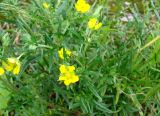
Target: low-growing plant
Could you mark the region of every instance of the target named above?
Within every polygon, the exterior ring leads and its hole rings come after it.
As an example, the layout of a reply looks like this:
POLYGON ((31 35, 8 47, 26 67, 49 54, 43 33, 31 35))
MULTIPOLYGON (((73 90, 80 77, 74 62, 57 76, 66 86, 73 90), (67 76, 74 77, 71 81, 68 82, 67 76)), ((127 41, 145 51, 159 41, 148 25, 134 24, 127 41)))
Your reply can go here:
POLYGON ((82 116, 84 115, 89 116, 118 115, 122 116, 135 115, 160 115, 160 96, 159 91, 160 87, 159 82, 160 72, 159 65, 160 61, 159 48, 160 43, 159 28, 159 2, 151 0, 147 1, 144 0, 143 9, 139 9, 139 5, 129 2, 122 1, 117 2, 113 0, 55 0, 0 0, 0 56, 1 60, 0 69, 0 115, 12 116, 16 115, 29 116, 48 116, 53 115, 82 116), (120 11, 113 9, 116 2, 120 11), (125 2, 126 6, 121 5, 125 2))

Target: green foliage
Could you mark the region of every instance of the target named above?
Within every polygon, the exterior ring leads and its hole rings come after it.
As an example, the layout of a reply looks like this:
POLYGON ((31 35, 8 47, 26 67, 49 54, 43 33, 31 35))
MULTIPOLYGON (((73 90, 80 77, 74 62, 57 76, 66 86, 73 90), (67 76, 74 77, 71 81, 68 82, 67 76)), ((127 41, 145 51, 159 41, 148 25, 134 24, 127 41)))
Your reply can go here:
POLYGON ((159 79, 160 75, 160 53, 159 43, 160 45, 159 34, 160 26, 158 21, 159 19, 159 2, 150 0, 142 4, 142 2, 132 1, 129 6, 124 6, 124 1, 107 0, 88 0, 91 6, 91 10, 83 15, 75 10, 75 0, 0 0, 0 55, 1 61, 9 57, 19 57, 21 62, 21 69, 19 75, 13 75, 9 73, 0 77, 2 82, 0 80, 0 113, 7 115, 37 116, 64 115, 70 116, 75 115, 81 116, 86 115, 92 116, 115 115, 125 116, 132 115, 160 115, 160 83, 159 79), (66 87, 63 83, 58 80, 60 73, 59 68, 60 64, 73 65, 76 67, 76 73, 79 77, 80 81, 71 85, 66 87), (104 24, 99 30, 90 30, 87 26, 89 19, 94 17, 104 24), (62 61, 58 56, 58 50, 63 47, 71 50, 72 54, 70 58, 66 58, 62 61), (43 2, 48 2, 50 6, 49 10, 43 7, 43 2), (122 18, 125 18, 131 14, 133 20, 123 21, 122 18))
POLYGON ((1 84, 0 89, 0 102, 1 100, 0 107, 0 111, 6 108, 9 100, 10 98, 10 92, 6 89, 5 88, 1 80, 0 82, 0 86, 1 84))

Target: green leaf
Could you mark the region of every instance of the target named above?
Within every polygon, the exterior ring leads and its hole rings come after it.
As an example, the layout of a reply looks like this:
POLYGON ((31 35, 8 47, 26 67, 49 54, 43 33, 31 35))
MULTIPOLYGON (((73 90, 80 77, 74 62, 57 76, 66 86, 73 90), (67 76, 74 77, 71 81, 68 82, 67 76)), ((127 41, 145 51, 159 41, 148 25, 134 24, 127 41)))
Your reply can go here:
POLYGON ((8 104, 8 102, 10 98, 10 92, 4 88, 4 86, 2 82, 0 80, 0 110, 2 110, 6 108, 8 104))
POLYGON ((129 88, 130 94, 131 92, 130 96, 131 100, 132 100, 134 105, 140 110, 142 109, 142 107, 138 99, 137 98, 136 94, 133 93, 132 89, 129 88))
POLYGON ((101 103, 102 99, 92 84, 89 83, 88 85, 88 89, 95 95, 95 98, 96 96, 101 103))
POLYGON ((7 47, 8 45, 9 47, 10 42, 10 38, 8 33, 6 33, 2 38, 3 46, 7 47))
POLYGON ((61 15, 59 14, 65 15, 67 8, 66 10, 67 6, 68 0, 64 0, 62 4, 62 6, 61 4, 57 10, 57 14, 58 14, 61 15))
POLYGON ((38 58, 42 56, 39 54, 38 55, 30 57, 28 57, 22 66, 21 70, 18 76, 19 79, 25 71, 25 70, 29 65, 30 63, 38 59, 40 59, 38 58))
POLYGON ((119 111, 113 111, 109 109, 108 109, 106 104, 100 102, 94 101, 95 104, 97 109, 102 111, 106 113, 115 113, 119 111))
POLYGON ((80 102, 81 100, 81 106, 82 110, 85 114, 88 113, 87 102, 86 104, 87 101, 85 99, 81 98, 80 102))
POLYGON ((115 102, 115 105, 118 103, 120 94, 121 94, 121 84, 120 83, 116 85, 116 90, 117 90, 115 102))

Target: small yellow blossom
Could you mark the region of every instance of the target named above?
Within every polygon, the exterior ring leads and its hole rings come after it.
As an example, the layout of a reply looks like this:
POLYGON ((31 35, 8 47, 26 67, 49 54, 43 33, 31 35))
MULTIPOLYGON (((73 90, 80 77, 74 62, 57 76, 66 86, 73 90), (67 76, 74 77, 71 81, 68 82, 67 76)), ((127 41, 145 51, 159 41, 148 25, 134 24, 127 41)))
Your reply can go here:
POLYGON ((93 19, 90 19, 88 23, 88 27, 91 29, 94 28, 97 22, 97 19, 95 18, 91 18, 93 19))
POLYGON ((4 74, 5 71, 4 70, 1 66, 0 68, 0 76, 4 74))
POLYGON ((74 71, 75 71, 75 67, 73 66, 71 66, 61 65, 59 69, 61 73, 59 77, 59 81, 64 81, 64 84, 67 86, 73 83, 75 83, 79 81, 79 77, 76 75, 74 71))
POLYGON ((75 5, 76 10, 81 13, 86 13, 88 10, 89 12, 90 6, 85 0, 78 0, 75 5))
POLYGON ((62 48, 58 51, 59 58, 60 57, 63 61, 64 57, 64 51, 67 56, 71 56, 71 51, 65 48, 66 49, 62 48))
POLYGON ((7 62, 2 62, 3 67, 8 71, 12 71, 14 73, 12 74, 18 75, 19 74, 21 65, 19 60, 16 58, 9 58, 8 57, 7 62))
POLYGON ((46 2, 45 3, 44 1, 43 6, 45 9, 49 9, 50 6, 51 5, 46 2))
POLYGON ((91 29, 95 30, 99 29, 102 25, 102 23, 101 22, 97 22, 99 21, 95 18, 91 18, 88 23, 88 27, 91 29))

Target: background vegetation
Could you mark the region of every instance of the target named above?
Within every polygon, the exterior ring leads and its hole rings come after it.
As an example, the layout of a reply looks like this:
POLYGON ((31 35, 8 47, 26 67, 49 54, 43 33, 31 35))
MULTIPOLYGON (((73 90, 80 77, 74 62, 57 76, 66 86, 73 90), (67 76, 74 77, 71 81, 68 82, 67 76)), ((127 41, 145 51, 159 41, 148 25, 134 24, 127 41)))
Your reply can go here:
POLYGON ((74 5, 76 0, 0 0, 0 55, 1 59, 5 59, 9 57, 19 57, 22 65, 18 76, 9 73, 5 76, 1 76, 0 87, 0 115, 11 116, 17 115, 28 116, 45 116, 52 115, 59 116, 63 115, 72 116, 94 115, 99 116, 108 115, 122 116, 143 115, 147 116, 160 115, 160 46, 160 30, 160 18, 159 14, 160 8, 160 2, 157 0, 134 0, 130 1, 104 0, 87 0, 91 6, 91 10, 86 14, 81 14, 76 11, 74 5), (76 74, 79 75, 80 81, 68 87, 58 81, 59 75, 59 66, 64 63, 76 66, 76 74), (98 18, 104 25, 98 30, 92 31, 87 28, 88 20, 93 17, 98 18), (58 50, 63 47, 67 48, 72 51, 71 57, 63 61, 58 58, 58 50), (47 1, 50 5, 50 9, 45 9, 42 4, 47 1))

